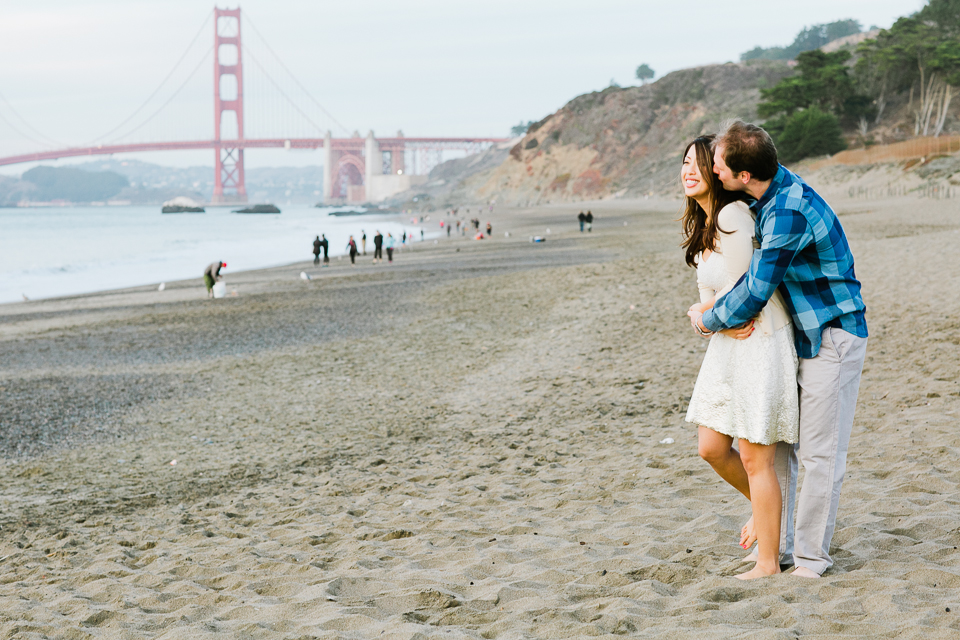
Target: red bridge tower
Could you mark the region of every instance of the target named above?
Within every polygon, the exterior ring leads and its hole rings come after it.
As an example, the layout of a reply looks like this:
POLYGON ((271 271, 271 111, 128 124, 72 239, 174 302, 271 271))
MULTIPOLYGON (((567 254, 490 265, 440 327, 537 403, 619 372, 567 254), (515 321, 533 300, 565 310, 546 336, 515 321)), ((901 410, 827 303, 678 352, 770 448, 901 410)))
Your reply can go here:
POLYGON ((244 174, 244 152, 241 144, 244 139, 242 55, 240 20, 240 8, 232 9, 215 8, 214 94, 215 126, 215 181, 212 201, 216 203, 247 201, 244 174), (221 133, 225 113, 234 115, 236 128, 236 139, 222 140, 221 133), (225 76, 234 78, 222 85, 221 80, 225 76))

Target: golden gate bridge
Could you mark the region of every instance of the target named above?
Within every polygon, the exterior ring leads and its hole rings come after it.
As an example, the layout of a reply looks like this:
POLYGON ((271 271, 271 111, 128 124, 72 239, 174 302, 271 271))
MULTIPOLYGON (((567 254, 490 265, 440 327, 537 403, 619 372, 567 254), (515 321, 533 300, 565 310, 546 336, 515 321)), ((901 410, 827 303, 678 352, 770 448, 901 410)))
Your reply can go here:
MULTIPOLYGON (((57 147, 53 141, 41 134, 46 143, 24 134, 29 140, 54 148, 0 158, 0 166, 73 157, 110 155, 118 153, 213 149, 215 157, 212 205, 247 202, 243 153, 249 148, 323 149, 323 195, 327 203, 352 203, 377 202, 424 182, 429 169, 442 161, 444 151, 458 151, 470 155, 509 139, 474 137, 455 138, 439 137, 406 137, 399 133, 396 137, 376 138, 371 130, 365 138, 355 132, 347 137, 333 137, 332 132, 317 125, 304 106, 295 102, 269 72, 265 63, 241 40, 241 9, 222 9, 215 7, 212 12, 214 37, 213 45, 187 78, 157 110, 137 124, 136 118, 180 67, 206 26, 206 21, 177 64, 146 101, 129 117, 101 138, 107 138, 132 122, 137 125, 118 138, 96 144, 57 147), (212 52, 213 62, 213 137, 189 140, 159 141, 123 141, 158 118, 194 77, 212 52), (318 134, 311 137, 292 136, 246 137, 244 105, 244 53, 261 73, 259 79, 261 88, 284 101, 288 113, 295 113, 318 134)), ((342 131, 347 132, 291 73, 253 26, 262 44, 310 102, 342 131)), ((18 113, 14 112, 27 127, 37 133, 18 113)))

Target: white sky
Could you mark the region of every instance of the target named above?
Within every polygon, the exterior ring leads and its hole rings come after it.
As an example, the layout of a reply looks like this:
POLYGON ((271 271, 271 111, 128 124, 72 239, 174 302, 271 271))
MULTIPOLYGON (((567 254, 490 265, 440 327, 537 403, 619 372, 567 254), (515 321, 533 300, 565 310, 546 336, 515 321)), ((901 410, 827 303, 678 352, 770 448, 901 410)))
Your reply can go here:
MULTIPOLYGON (((642 0, 487 0, 483 2, 450 0, 354 0, 335 2, 311 0, 244 0, 244 43, 258 47, 249 24, 253 23, 282 61, 332 115, 351 130, 392 137, 399 128, 408 136, 505 136, 516 122, 540 119, 579 94, 604 88, 612 79, 623 85, 634 84, 634 68, 645 61, 661 76, 676 69, 739 59, 739 54, 755 46, 787 45, 803 26, 848 18, 883 27, 923 6, 923 0, 688 0, 681 2, 642 0)), ((178 60, 213 8, 209 0, 2 0, 0 16, 0 92, 31 126, 57 141, 80 145, 112 129, 142 104, 178 60)), ((212 43, 212 26, 208 22, 182 71, 200 70, 173 102, 180 110, 155 132, 144 129, 138 135, 199 138, 212 124, 212 61, 195 67, 212 43)), ((248 150, 247 166, 317 164, 319 153, 248 150)), ((132 157, 167 165, 212 165, 213 151, 140 154, 132 157)), ((0 157, 40 149, 0 122, 0 157)), ((244 55, 248 138, 256 116, 251 98, 253 61, 244 55)), ((0 100, 0 114, 31 136, 35 136, 0 100)), ((0 168, 5 173, 21 173, 27 165, 0 168)), ((263 63, 269 59, 262 48, 252 49, 263 63)), ((300 94, 309 116, 318 111, 300 94)), ((280 82, 293 96, 293 84, 280 82)), ((156 107, 172 92, 161 93, 156 107)))

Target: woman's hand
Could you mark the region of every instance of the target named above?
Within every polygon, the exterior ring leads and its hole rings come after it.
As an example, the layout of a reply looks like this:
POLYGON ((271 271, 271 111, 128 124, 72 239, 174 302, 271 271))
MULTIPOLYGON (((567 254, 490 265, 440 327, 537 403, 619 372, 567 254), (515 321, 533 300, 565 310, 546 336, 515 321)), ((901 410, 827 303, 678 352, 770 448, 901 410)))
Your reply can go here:
POLYGON ((721 330, 719 333, 738 340, 744 340, 750 337, 755 329, 754 319, 749 321, 749 322, 739 327, 721 330))

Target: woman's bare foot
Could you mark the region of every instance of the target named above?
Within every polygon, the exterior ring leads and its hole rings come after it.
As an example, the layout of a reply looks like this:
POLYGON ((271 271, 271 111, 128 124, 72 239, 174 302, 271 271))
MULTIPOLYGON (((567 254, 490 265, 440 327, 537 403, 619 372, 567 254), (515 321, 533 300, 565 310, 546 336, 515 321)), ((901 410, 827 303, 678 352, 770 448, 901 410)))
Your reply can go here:
POLYGON ((780 569, 778 564, 771 568, 757 564, 754 568, 747 572, 734 576, 738 579, 743 580, 749 580, 775 575, 780 573, 780 569))
POLYGON ((821 575, 812 570, 802 566, 798 566, 791 574, 793 576, 816 579, 821 577, 821 575))
POLYGON ((758 562, 758 557, 756 549, 753 549, 748 555, 743 558, 742 562, 746 563, 753 562, 758 562))
MULTIPOLYGON (((757 540, 757 536, 753 516, 747 522, 742 528, 741 533, 740 546, 745 549, 752 547, 757 540)), ((754 561, 757 559, 755 558, 748 561, 754 561)))

